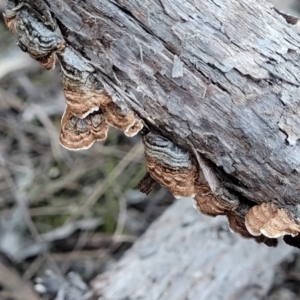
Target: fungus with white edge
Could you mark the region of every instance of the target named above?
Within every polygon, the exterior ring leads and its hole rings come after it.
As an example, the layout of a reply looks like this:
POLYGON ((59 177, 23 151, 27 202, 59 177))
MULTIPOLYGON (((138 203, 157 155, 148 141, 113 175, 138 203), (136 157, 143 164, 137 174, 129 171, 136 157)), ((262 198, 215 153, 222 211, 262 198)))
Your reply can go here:
POLYGON ((66 148, 70 150, 78 150, 87 149, 91 147, 95 141, 102 141, 106 139, 109 128, 109 125, 107 124, 103 115, 100 111, 95 112, 82 119, 79 118, 73 115, 67 107, 62 119, 61 126, 60 139, 60 143, 66 148))
POLYGON ((270 238, 277 238, 284 235, 288 235, 295 236, 300 233, 300 226, 291 216, 287 209, 279 208, 273 203, 262 203, 251 208, 248 212, 246 216, 245 223, 248 230, 252 235, 257 236, 263 234, 270 238))

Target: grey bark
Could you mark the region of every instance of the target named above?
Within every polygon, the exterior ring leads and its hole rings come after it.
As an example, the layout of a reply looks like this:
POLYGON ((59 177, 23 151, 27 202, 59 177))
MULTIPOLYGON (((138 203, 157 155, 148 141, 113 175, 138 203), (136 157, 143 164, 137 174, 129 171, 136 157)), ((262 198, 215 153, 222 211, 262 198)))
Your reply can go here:
POLYGON ((255 0, 194 1, 140 0, 117 1, 107 0, 76 1, 66 0, 52 0, 47 2, 59 22, 65 39, 97 68, 99 77, 114 100, 123 101, 151 126, 180 145, 189 149, 189 141, 210 162, 221 180, 228 182, 252 202, 272 202, 281 207, 299 203, 299 187, 300 157, 299 145, 300 129, 298 125, 299 95, 300 36, 295 26, 285 21, 296 22, 293 18, 285 18, 267 2, 255 0), (178 64, 178 58, 183 65, 178 64))
POLYGON ((165 214, 150 227, 145 235, 137 241, 134 245, 112 269, 97 277, 92 284, 94 290, 101 300, 123 300, 127 299, 134 300, 140 299, 147 300, 180 300, 184 299, 195 300, 208 300, 262 299, 267 293, 272 283, 276 266, 292 252, 292 248, 282 243, 276 248, 271 250, 264 245, 258 244, 251 240, 245 240, 230 232, 224 217, 210 218, 199 214, 193 208, 191 199, 178 199, 165 214))

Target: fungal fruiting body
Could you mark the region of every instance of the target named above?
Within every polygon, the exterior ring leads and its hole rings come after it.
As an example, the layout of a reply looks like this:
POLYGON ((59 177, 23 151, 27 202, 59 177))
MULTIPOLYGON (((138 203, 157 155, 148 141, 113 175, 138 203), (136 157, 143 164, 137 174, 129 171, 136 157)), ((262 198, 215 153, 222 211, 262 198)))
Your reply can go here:
POLYGON ((188 151, 183 150, 173 143, 157 134, 153 133, 149 133, 143 136, 143 140, 145 147, 145 154, 147 171, 154 180, 163 186, 167 187, 175 197, 194 197, 196 192, 195 187, 195 181, 198 175, 197 170, 188 151))
POLYGON ((133 136, 139 132, 143 127, 143 123, 135 117, 134 113, 128 109, 124 111, 117 106, 106 93, 103 87, 98 80, 94 68, 70 47, 68 47, 61 51, 58 55, 61 64, 63 83, 63 88, 67 106, 62 121, 61 128, 60 141, 63 146, 69 149, 76 150, 89 148, 95 141, 100 141, 106 139, 107 133, 110 125, 123 131, 128 136, 133 136), (100 122, 97 128, 93 125, 92 120, 96 115, 100 122), (78 124, 84 124, 81 130, 78 130, 78 124))
POLYGON ((206 215, 214 217, 219 215, 223 215, 227 216, 229 228, 234 232, 239 234, 245 238, 254 238, 258 242, 270 243, 268 244, 273 246, 276 244, 276 240, 271 243, 263 236, 260 238, 251 235, 247 229, 245 223, 245 216, 250 207, 241 203, 240 203, 235 195, 231 195, 227 190, 218 191, 217 195, 214 195, 207 184, 197 184, 197 193, 195 197, 195 207, 202 213, 206 215))
POLYGON ((213 194, 207 182, 203 178, 201 171, 195 167, 195 163, 189 152, 179 147, 169 140, 156 133, 149 133, 142 136, 145 147, 145 153, 147 173, 141 181, 139 185, 140 190, 148 194, 157 183, 168 188, 175 197, 194 197, 195 208, 204 214, 211 216, 225 215, 227 217, 230 229, 245 238, 252 238, 260 243, 262 242, 269 246, 277 246, 277 240, 264 233, 259 236, 253 235, 245 224, 245 217, 251 208, 249 204, 240 201, 239 197, 231 190, 218 186, 213 194))
POLYGON ((96 141, 100 141, 106 138, 109 125, 124 131, 125 135, 131 137, 138 133, 143 127, 143 123, 135 116, 133 112, 126 108, 122 110, 117 106, 107 94, 97 78, 97 73, 90 63, 69 46, 67 47, 55 19, 52 18, 50 10, 43 2, 38 0, 32 3, 32 5, 16 0, 8 0, 7 8, 4 15, 4 19, 7 26, 16 38, 21 49, 26 52, 48 70, 54 68, 57 53, 61 64, 63 83, 63 88, 66 101, 66 107, 65 112, 62 118, 61 126, 60 141, 63 146, 69 149, 76 150, 89 148, 96 141))
MULTIPOLYGON (((4 16, 5 23, 16 38, 21 49, 26 52, 48 70, 53 69, 55 65, 56 55, 58 55, 61 65, 64 93, 66 100, 66 107, 61 124, 60 141, 63 146, 71 150, 87 149, 96 141, 105 140, 110 126, 120 129, 128 136, 135 136, 143 127, 143 123, 126 107, 119 107, 108 94, 103 86, 95 68, 72 48, 66 45, 59 28, 48 7, 41 1, 34 1, 32 5, 16 0, 9 0, 4 16)), ((148 133, 143 136, 145 151, 146 164, 148 172, 140 185, 142 191, 149 193, 157 183, 168 188, 175 197, 195 197, 195 205, 199 211, 210 216, 223 215, 227 216, 230 228, 247 238, 254 238, 259 242, 263 242, 271 246, 276 245, 278 236, 290 235, 286 243, 292 243, 291 239, 299 234, 300 226, 292 217, 287 209, 282 209, 270 203, 265 203, 251 207, 242 203, 238 197, 227 189, 218 187, 211 192, 207 182, 202 182, 199 178, 200 171, 190 153, 179 147, 169 140, 155 133, 148 133)))
POLYGON ((65 43, 59 28, 56 23, 56 21, 51 19, 51 22, 38 12, 27 4, 23 2, 13 7, 10 5, 3 15, 6 25, 16 38, 19 46, 23 51, 28 52, 29 55, 36 60, 44 67, 49 70, 55 68, 55 53, 64 49, 65 43))
POLYGON ((117 128, 123 131, 125 135, 131 137, 137 134, 143 127, 143 123, 135 117, 134 113, 131 110, 127 113, 122 112, 118 106, 111 101, 110 103, 103 107, 103 112, 107 123, 112 126, 117 128))
POLYGON ((84 118, 90 113, 97 111, 101 107, 105 106, 111 102, 110 98, 101 87, 96 85, 95 69, 86 62, 83 58, 79 56, 75 50, 70 47, 66 47, 62 52, 58 54, 61 65, 63 84, 63 89, 67 106, 72 114, 80 118, 84 118))
POLYGON ((207 185, 202 184, 197 186, 197 193, 195 197, 195 205, 198 210, 202 213, 209 216, 213 216, 224 215, 226 212, 226 207, 219 201, 216 198, 213 194, 210 189, 207 185))
POLYGON ((107 124, 103 115, 100 111, 97 111, 88 115, 86 118, 81 119, 73 115, 67 107, 62 119, 61 125, 60 140, 61 145, 70 150, 74 150, 87 149, 92 146, 95 141, 102 141, 106 139, 109 128, 109 125, 107 124))
POLYGON ((291 216, 287 209, 279 208, 275 205, 271 203, 262 203, 251 208, 247 213, 245 223, 248 230, 252 235, 257 236, 263 234, 270 238, 277 238, 284 235, 288 235, 295 236, 300 233, 300 226, 291 216))

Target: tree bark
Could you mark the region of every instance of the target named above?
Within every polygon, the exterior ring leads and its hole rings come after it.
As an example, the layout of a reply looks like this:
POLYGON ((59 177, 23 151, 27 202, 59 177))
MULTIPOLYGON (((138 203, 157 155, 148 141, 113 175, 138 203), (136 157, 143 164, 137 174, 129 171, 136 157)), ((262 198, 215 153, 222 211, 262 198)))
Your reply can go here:
POLYGON ((134 0, 122 1, 97 0, 75 2, 70 0, 53 0, 46 1, 59 23, 65 40, 94 66, 107 91, 115 101, 124 102, 142 118, 149 126, 183 147, 191 150, 190 143, 211 163, 213 170, 223 182, 230 182, 233 188, 254 203, 272 202, 281 207, 299 204, 299 187, 300 158, 299 144, 300 130, 298 125, 300 45, 300 36, 294 25, 286 21, 295 22, 277 11, 272 5, 264 1, 252 0, 200 1, 134 0))
POLYGON ((229 231, 226 221, 223 217, 211 218, 198 214, 196 210, 192 208, 191 199, 180 199, 171 206, 165 214, 152 224, 144 236, 139 239, 134 245, 112 269, 99 276, 91 283, 95 292, 102 300, 123 300, 128 299, 135 300, 139 299, 148 300, 171 300, 189 299, 193 300, 218 299, 226 300, 249 299, 262 299, 267 293, 272 284, 275 273, 275 267, 292 253, 292 248, 282 243, 276 248, 271 250, 263 245, 259 245, 252 241, 242 239, 229 231))
POLYGON ((300 165, 299 144, 300 130, 298 125, 300 45, 300 36, 295 25, 297 19, 280 12, 267 2, 255 0, 197 1, 191 0, 179 2, 166 0, 146 1, 132 0, 75 2, 70 0, 55 0, 46 2, 57 19, 67 45, 72 47, 91 65, 96 69, 98 79, 109 96, 120 106, 132 109, 152 131, 156 131, 192 153, 199 152, 220 184, 234 191, 248 207, 266 202, 288 210, 296 222, 300 222, 299 211, 300 165))

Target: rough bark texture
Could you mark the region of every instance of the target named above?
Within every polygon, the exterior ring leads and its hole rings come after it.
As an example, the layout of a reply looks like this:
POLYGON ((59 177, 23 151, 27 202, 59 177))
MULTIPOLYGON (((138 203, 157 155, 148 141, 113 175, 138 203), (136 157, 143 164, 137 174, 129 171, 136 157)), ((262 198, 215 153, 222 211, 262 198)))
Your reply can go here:
POLYGON ((96 278, 93 283, 93 287, 97 294, 104 300, 123 300, 128 299, 135 300, 139 299, 148 300, 175 300, 188 299, 192 300, 213 299, 231 300, 238 299, 263 299, 271 285, 274 274, 274 267, 291 253, 292 249, 283 244, 272 250, 263 245, 256 244, 254 241, 244 240, 229 231, 226 220, 222 217, 210 218, 198 214, 196 210, 192 208, 191 199, 180 199, 157 221, 149 228, 147 232, 125 255, 113 269, 96 278))
POLYGON ((300 158, 299 144, 300 130, 298 125, 300 45, 300 36, 294 25, 287 23, 286 19, 265 1, 251 0, 202 1, 132 0, 125 1, 93 0, 86 2, 52 0, 47 2, 59 22, 67 43, 74 47, 98 69, 99 77, 115 101, 124 101, 151 126, 184 147, 189 148, 189 140, 205 158, 212 162, 214 170, 223 181, 229 181, 248 199, 257 203, 272 202, 280 206, 299 203, 299 174, 300 158), (177 56, 183 64, 183 77, 174 78, 174 60, 178 66, 177 56))

